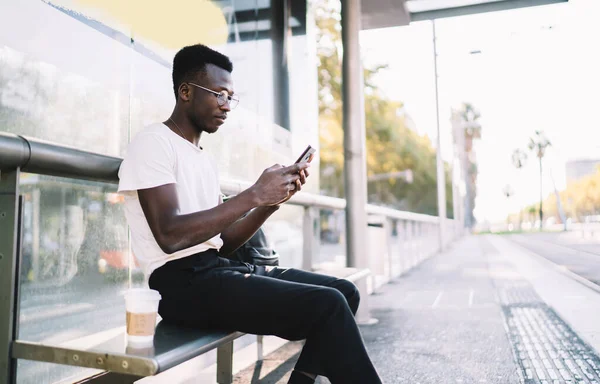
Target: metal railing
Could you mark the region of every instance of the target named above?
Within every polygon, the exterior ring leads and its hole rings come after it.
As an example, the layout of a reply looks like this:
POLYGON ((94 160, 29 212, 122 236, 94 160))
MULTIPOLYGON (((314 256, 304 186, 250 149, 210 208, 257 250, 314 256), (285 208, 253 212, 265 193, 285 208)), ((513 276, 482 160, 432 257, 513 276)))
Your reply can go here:
POLYGON ((59 145, 41 140, 7 133, 0 132, 0 171, 20 168, 21 171, 39 174, 95 181, 118 183, 118 170, 122 159, 80 150, 75 148, 59 145))
MULTIPOLYGON (((21 232, 20 212, 22 205, 19 195, 19 177, 21 171, 31 173, 118 184, 118 171, 122 158, 87 152, 74 148, 13 134, 0 132, 0 313, 4 314, 0 320, 0 382, 7 382, 17 367, 10 355, 9 346, 17 334, 18 294, 18 266, 16 262, 21 246, 21 232)), ((357 315, 357 320, 369 321, 367 294, 386 282, 410 269, 438 251, 439 218, 432 216, 412 213, 366 204, 365 209, 370 216, 369 227, 365 229, 365 236, 369 237, 369 267, 372 273, 366 286, 360 287, 363 299, 360 307, 367 308, 357 315)), ((346 200, 303 192, 299 192, 287 203, 304 207, 303 226, 303 249, 302 268, 309 270, 313 269, 313 255, 319 252, 320 236, 319 209, 345 210, 346 200)), ((236 194, 252 185, 245 182, 226 180, 221 183, 221 190, 227 194, 236 194)), ((446 226, 449 240, 459 235, 452 220, 446 220, 446 226)))
MULTIPOLYGON (((8 133, 0 132, 0 171, 19 168, 25 172, 70 178, 112 183, 118 183, 118 171, 122 158, 83 151, 78 149, 41 140, 8 133)), ((288 204, 303 206, 305 210, 305 222, 310 221, 304 227, 304 235, 303 268, 310 269, 312 265, 311 257, 316 248, 314 242, 318 241, 317 234, 313 233, 315 226, 313 221, 319 218, 316 209, 345 210, 347 200, 331 197, 301 192, 291 198, 288 204)), ((386 217, 390 224, 406 222, 417 223, 417 227, 406 240, 413 241, 415 237, 421 236, 431 231, 430 225, 439 225, 439 217, 408 212, 368 204, 364 207, 368 214, 386 217)), ((226 180, 221 182, 221 190, 227 194, 236 194, 252 185, 242 181, 226 180)), ((454 232, 453 226, 450 221, 447 226, 454 232)))

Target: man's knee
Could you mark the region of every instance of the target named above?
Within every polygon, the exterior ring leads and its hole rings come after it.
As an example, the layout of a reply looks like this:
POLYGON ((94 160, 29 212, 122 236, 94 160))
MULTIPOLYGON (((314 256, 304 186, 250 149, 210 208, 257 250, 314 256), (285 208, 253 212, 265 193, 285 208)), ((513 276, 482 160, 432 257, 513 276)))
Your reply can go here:
POLYGON ((355 284, 347 280, 342 279, 337 282, 335 288, 324 288, 322 295, 324 301, 331 305, 339 304, 348 305, 348 306, 354 315, 358 308, 360 301, 360 294, 358 289, 355 284))
POLYGON ((357 311, 360 301, 360 292, 355 284, 347 280, 341 280, 340 290, 344 295, 353 313, 357 311))
POLYGON ((325 306, 325 308, 333 308, 338 306, 345 305, 347 299, 344 295, 340 290, 332 288, 326 287, 322 287, 319 291, 319 303, 325 306))

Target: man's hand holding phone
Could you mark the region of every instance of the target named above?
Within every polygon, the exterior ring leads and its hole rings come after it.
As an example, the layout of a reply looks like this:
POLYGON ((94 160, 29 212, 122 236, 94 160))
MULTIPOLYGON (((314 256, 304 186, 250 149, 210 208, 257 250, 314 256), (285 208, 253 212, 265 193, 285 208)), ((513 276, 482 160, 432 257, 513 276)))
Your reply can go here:
POLYGON ((309 145, 298 159, 295 164, 285 167, 278 164, 266 169, 254 185, 257 189, 257 193, 261 201, 260 205, 269 206, 276 206, 284 203, 290 199, 296 192, 300 191, 310 173, 307 170, 316 150, 309 145))
MULTIPOLYGON (((306 162, 310 163, 312 160, 316 151, 316 150, 309 145, 307 147, 296 161, 295 164, 300 164, 298 163, 306 162)), ((309 174, 307 169, 302 169, 304 170, 300 170, 300 179, 296 183, 296 188, 293 193, 295 193, 301 190, 303 184, 304 185, 309 174)))

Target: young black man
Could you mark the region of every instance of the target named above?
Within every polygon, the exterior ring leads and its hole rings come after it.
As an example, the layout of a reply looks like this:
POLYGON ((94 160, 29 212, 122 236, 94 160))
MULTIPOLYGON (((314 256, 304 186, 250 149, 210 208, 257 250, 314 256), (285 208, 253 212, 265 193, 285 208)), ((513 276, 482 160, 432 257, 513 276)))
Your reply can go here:
POLYGON ((247 241, 279 206, 301 189, 309 174, 307 161, 289 166, 275 165, 265 170, 251 187, 225 202, 221 198, 216 161, 199 144, 201 135, 216 133, 238 101, 231 78, 232 64, 227 57, 203 45, 182 48, 176 55, 173 64, 173 82, 176 104, 171 116, 164 122, 146 127, 131 142, 119 172, 119 191, 125 195, 125 212, 131 231, 133 251, 148 280, 149 286, 162 294, 159 311, 163 320, 189 326, 226 329, 261 335, 274 335, 290 340, 307 339, 288 383, 312 383, 317 375, 327 376, 333 384, 377 384, 381 381, 368 355, 354 317, 359 304, 359 292, 350 281, 290 268, 256 266, 231 260, 226 257, 247 241))

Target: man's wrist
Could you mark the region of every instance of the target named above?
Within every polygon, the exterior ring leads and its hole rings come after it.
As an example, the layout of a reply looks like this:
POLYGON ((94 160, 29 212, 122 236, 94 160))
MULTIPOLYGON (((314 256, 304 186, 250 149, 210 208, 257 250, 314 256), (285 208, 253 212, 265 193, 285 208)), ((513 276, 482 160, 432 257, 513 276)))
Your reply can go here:
POLYGON ((254 209, 262 213, 270 215, 271 214, 280 209, 280 205, 270 205, 268 206, 259 206, 256 208, 254 209))
POLYGON ((242 193, 246 194, 248 198, 252 205, 252 208, 261 207, 263 203, 262 201, 255 185, 253 185, 242 193))

